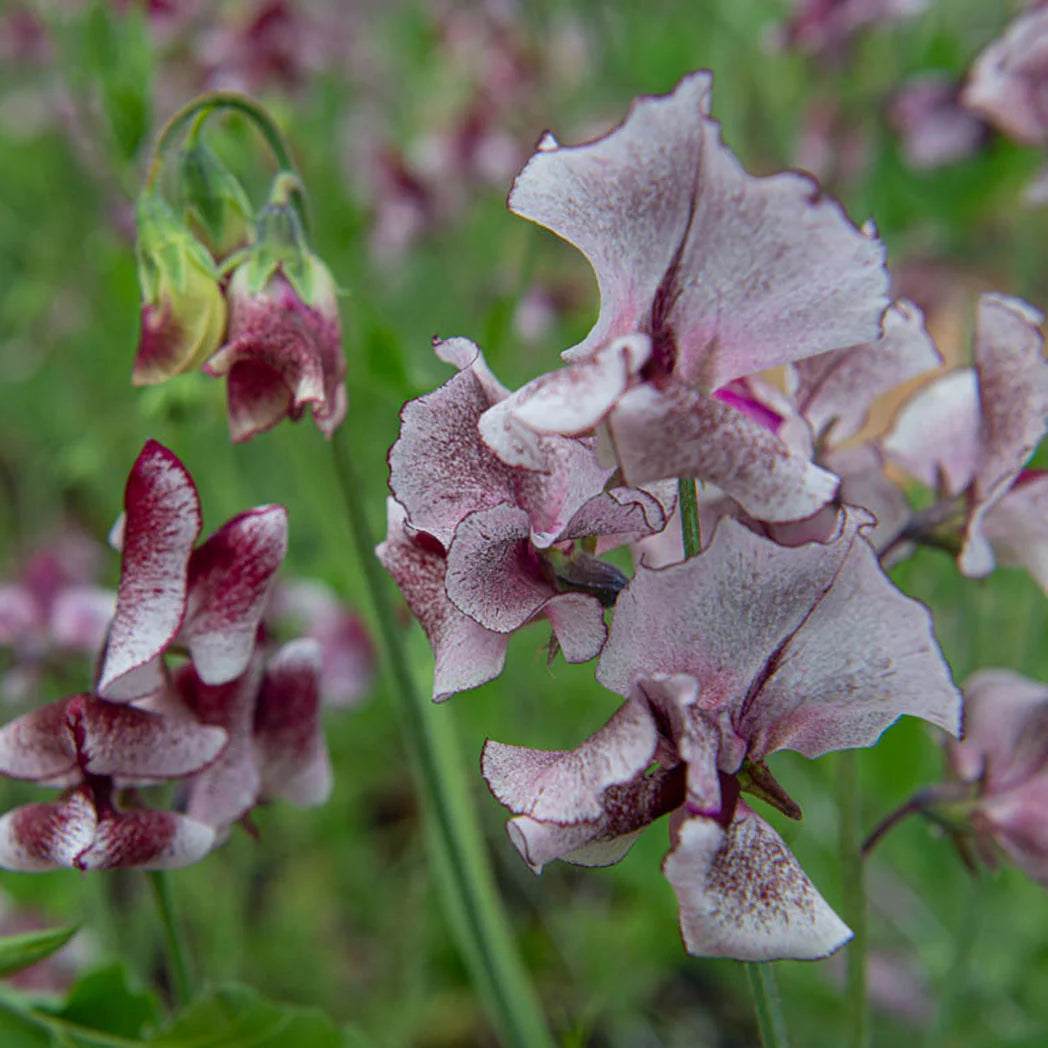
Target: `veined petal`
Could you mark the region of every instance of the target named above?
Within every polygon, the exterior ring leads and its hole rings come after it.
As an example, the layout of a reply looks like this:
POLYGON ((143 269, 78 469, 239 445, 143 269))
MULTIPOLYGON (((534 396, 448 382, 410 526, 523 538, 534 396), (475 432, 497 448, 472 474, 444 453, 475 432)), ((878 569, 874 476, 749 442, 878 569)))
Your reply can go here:
POLYGON ((792 390, 798 410, 807 418, 815 435, 824 434, 832 424, 832 441, 837 444, 855 435, 862 428, 875 399, 912 378, 941 365, 942 359, 925 327, 923 313, 911 302, 901 299, 884 314, 882 336, 877 340, 803 359, 792 364, 792 390))
POLYGON ((111 813, 98 821, 93 841, 74 858, 73 865, 82 871, 121 868, 135 868, 149 870, 173 869, 185 867, 203 859, 215 844, 216 834, 212 827, 174 812, 158 810, 111 813))
POLYGON ((377 556, 398 586, 426 634, 434 653, 435 665, 433 692, 434 701, 441 701, 456 692, 476 687, 499 676, 505 663, 507 636, 486 629, 459 611, 448 598, 445 586, 445 557, 436 540, 428 536, 411 534, 407 529, 404 510, 394 499, 387 501, 388 519, 387 539, 376 549, 377 556))
POLYGON ((554 231, 581 250, 593 267, 601 293, 601 315, 588 337, 567 355, 580 360, 616 337, 637 332, 651 334, 658 355, 662 338, 671 336, 683 380, 707 390, 783 362, 874 339, 887 301, 882 245, 849 223, 836 203, 821 195, 812 180, 794 173, 754 179, 720 141, 718 124, 708 118, 711 78, 707 72, 686 76, 671 95, 636 100, 623 124, 596 142, 562 148, 548 135, 515 183, 508 202, 513 211, 554 231))
POLYGON ((741 801, 734 820, 726 830, 710 818, 694 817, 686 819, 679 828, 675 845, 664 861, 662 870, 674 889, 680 905, 680 926, 686 949, 695 956, 722 956, 748 961, 821 958, 835 952, 853 935, 826 903, 777 833, 741 801))
POLYGON ((649 385, 636 386, 620 399, 607 424, 625 480, 632 486, 673 476, 690 476, 715 484, 735 499, 753 516, 768 521, 794 520, 810 516, 835 495, 838 479, 797 454, 759 422, 726 404, 676 383, 662 390, 649 385))
POLYGON ((283 506, 259 506, 231 519, 192 554, 189 566, 189 589, 185 621, 179 635, 189 648, 194 665, 205 683, 218 684, 233 680, 244 672, 255 644, 256 634, 275 575, 287 549, 287 513, 283 506))
POLYGON ((124 502, 126 517, 123 533, 123 562, 116 607, 98 686, 99 695, 114 700, 128 700, 154 691, 161 683, 156 660, 178 632, 185 612, 189 557, 203 524, 195 484, 178 458, 155 441, 148 441, 135 463, 127 483, 124 502))

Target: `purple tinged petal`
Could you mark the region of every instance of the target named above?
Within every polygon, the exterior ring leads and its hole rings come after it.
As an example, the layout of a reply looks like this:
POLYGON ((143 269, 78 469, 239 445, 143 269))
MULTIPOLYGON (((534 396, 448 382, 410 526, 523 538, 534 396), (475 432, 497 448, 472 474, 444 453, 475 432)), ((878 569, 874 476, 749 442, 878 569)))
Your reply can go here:
POLYGON ((952 771, 965 782, 980 782, 987 793, 1005 791, 1022 784, 1043 770, 1048 762, 1048 685, 1005 669, 985 669, 974 674, 964 683, 965 711, 963 741, 948 743, 947 754, 952 771))
MULTIPOLYGON (((401 412, 401 432, 390 452, 390 487, 397 500, 404 506, 412 526, 433 535, 445 548, 450 545, 456 526, 468 513, 515 500, 512 473, 481 440, 477 428, 478 419, 492 405, 482 357, 477 349, 473 360, 437 390, 405 404, 401 412)), ((464 350, 455 357, 464 358, 464 350)))
POLYGON ((1023 567, 1048 594, 1048 473, 1032 473, 1020 477, 1015 484, 983 517, 981 526, 983 535, 991 544, 996 561, 1002 565, 1023 567))
POLYGON ((445 556, 436 539, 424 534, 413 534, 408 530, 403 508, 392 498, 387 501, 388 527, 386 540, 377 547, 377 556, 396 583, 427 636, 435 656, 433 696, 435 701, 442 701, 456 692, 476 687, 500 675, 505 662, 508 637, 485 629, 459 611, 448 598, 445 586, 445 556))
POLYGON ((607 424, 625 480, 632 485, 678 476, 691 476, 721 487, 755 517, 773 522, 808 517, 835 496, 838 479, 794 452, 774 434, 752 418, 726 404, 677 384, 661 390, 647 384, 633 389, 620 399, 607 424))
POLYGON ((115 613, 116 594, 111 591, 87 585, 68 587, 57 595, 51 609, 49 626, 52 639, 57 646, 65 650, 94 654, 100 651, 105 641, 108 626, 115 613))
POLYGON ((1048 774, 1042 773, 1015 788, 992 794, 983 799, 973 817, 976 825, 989 831, 997 842, 1017 865, 1032 878, 1042 883, 1048 883, 1048 774))
POLYGON ((0 587, 0 645, 12 645, 28 634, 40 628, 39 609, 37 602, 27 588, 20 584, 7 584, 0 587))
POLYGON ((232 518, 192 554, 189 565, 189 589, 185 621, 179 635, 188 647, 195 667, 204 683, 219 684, 233 680, 244 672, 254 648, 257 631, 275 575, 287 549, 287 513, 283 506, 261 506, 232 518))
POLYGON ((687 818, 679 828, 675 846, 663 862, 663 871, 677 895, 680 906, 680 926, 686 949, 695 956, 722 956, 748 961, 765 961, 781 959, 817 959, 833 953, 851 938, 852 933, 829 907, 777 833, 742 802, 726 832, 716 821, 700 817, 687 818))
POLYGON ((793 393, 799 410, 808 420, 815 435, 824 434, 832 425, 832 441, 837 444, 857 434, 866 421, 870 409, 877 398, 914 377, 941 365, 942 359, 925 327, 923 314, 912 302, 901 300, 888 309, 883 318, 883 333, 878 340, 804 359, 793 364, 793 393))
POLYGON ((880 448, 873 444, 862 444, 852 447, 828 452, 825 457, 825 465, 841 478, 840 499, 843 503, 870 511, 876 520, 875 525, 863 533, 876 551, 882 551, 901 534, 913 515, 909 502, 901 488, 885 475, 883 457, 880 448))
POLYGON ((622 705, 604 726, 572 751, 547 751, 509 745, 489 740, 485 743, 481 760, 482 772, 491 791, 500 802, 518 815, 526 814, 539 821, 567 825, 597 821, 606 811, 602 799, 609 786, 627 783, 643 773, 654 760, 658 743, 658 734, 651 714, 642 702, 631 701, 622 705))
POLYGON ((74 858, 72 865, 81 870, 99 870, 119 868, 134 868, 148 870, 178 869, 202 860, 215 845, 216 835, 212 827, 171 811, 143 810, 108 814, 99 820, 93 841, 74 858))
POLYGON ((98 823, 95 807, 87 787, 77 790, 63 801, 56 803, 36 803, 14 809, 0 818, 0 867, 21 872, 41 872, 74 865, 77 856, 90 847, 94 839, 98 823))
POLYGON ((123 563, 116 608, 98 687, 99 695, 114 700, 127 700, 155 691, 161 682, 155 661, 179 631, 185 613, 188 561, 202 525, 199 501, 195 486, 184 466, 171 452, 154 441, 148 441, 129 474, 124 500, 126 517, 123 546, 123 563))
POLYGON ((72 776, 78 777, 77 747, 67 719, 68 699, 43 706, 0 727, 0 774, 19 779, 64 784, 72 776))
POLYGON ((975 369, 965 368, 950 372, 926 385, 911 398, 899 413, 883 444, 885 456, 933 491, 943 485, 947 495, 956 495, 969 486, 975 473, 979 438, 979 392, 975 369))
POLYGON ((583 663, 595 658, 600 654, 607 637, 607 631, 603 609, 596 598, 582 593, 563 593, 551 597, 542 608, 542 613, 548 618, 559 647, 568 663, 583 663))
POLYGON ((568 356, 581 359, 618 336, 650 331, 656 344, 667 331, 674 339, 679 372, 687 382, 709 391, 736 378, 795 359, 872 339, 887 302, 883 250, 876 238, 852 227, 836 203, 820 195, 813 181, 792 172, 762 179, 749 176, 720 140, 718 124, 708 118, 711 77, 706 72, 686 76, 671 95, 637 100, 622 125, 593 143, 562 148, 548 135, 514 184, 509 201, 511 210, 554 231, 584 253, 595 271, 601 295, 601 313, 591 333, 568 356))
POLYGON ((568 826, 541 822, 525 815, 510 819, 507 824, 507 833, 518 852, 534 873, 539 874, 545 864, 556 859, 587 867, 606 867, 616 864, 625 856, 644 828, 618 835, 605 837, 599 824, 580 824, 568 826))
POLYGON ((1044 339, 1037 327, 1044 316, 1022 301, 998 295, 984 295, 980 298, 975 347, 975 367, 978 379, 981 414, 979 440, 965 542, 958 562, 963 574, 974 576, 987 575, 994 567, 992 548, 982 532, 982 519, 1011 487, 1048 428, 1048 364, 1043 357, 1044 339))
POLYGON ((333 780, 321 722, 319 685, 322 663, 321 646, 311 638, 301 638, 285 645, 270 659, 255 710, 254 737, 261 769, 261 783, 263 796, 285 799, 301 807, 323 804, 330 796, 333 780))
POLYGON ((786 548, 760 538, 735 521, 722 521, 708 550, 687 562, 656 571, 642 566, 618 600, 610 636, 598 667, 598 679, 611 689, 627 696, 637 678, 687 672, 698 680, 704 708, 729 710, 738 733, 749 741, 752 760, 786 747, 813 758, 832 749, 869 745, 902 713, 920 716, 955 734, 959 731, 960 700, 934 639, 927 610, 895 589, 881 571, 872 548, 858 532, 869 518, 848 509, 840 536, 828 543, 786 548))
POLYGON ((660 532, 666 527, 676 503, 675 487, 671 485, 660 491, 657 485, 654 491, 628 488, 617 488, 589 500, 575 513, 559 535, 561 540, 598 537, 597 552, 602 553, 640 540, 644 537, 660 532))

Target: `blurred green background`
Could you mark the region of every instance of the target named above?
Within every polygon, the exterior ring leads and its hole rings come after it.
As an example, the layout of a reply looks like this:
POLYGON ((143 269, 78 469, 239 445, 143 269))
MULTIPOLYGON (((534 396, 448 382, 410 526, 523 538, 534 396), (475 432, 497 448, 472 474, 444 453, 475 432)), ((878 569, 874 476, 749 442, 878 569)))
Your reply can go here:
MULTIPOLYGON (((144 439, 153 436, 176 451, 198 481, 208 528, 250 505, 278 500, 290 507, 291 547, 285 572, 325 579, 353 606, 366 607, 324 442, 309 424, 284 425, 236 449, 227 442, 223 386, 199 373, 147 391, 129 387, 139 317, 130 218, 151 135, 182 102, 212 86, 248 89, 268 105, 288 134, 311 196, 315 246, 340 282, 349 367, 350 431, 366 486, 358 493, 380 536, 384 527, 385 453, 397 434, 399 405, 449 376, 428 346, 433 335, 467 335, 481 343, 495 372, 511 387, 551 367, 596 317, 596 285, 575 250, 505 211, 508 184, 546 127, 562 141, 585 140, 617 123, 634 95, 667 91, 688 70, 714 70, 714 116, 750 171, 816 165, 857 222, 873 216, 888 247, 897 289, 921 303, 946 352, 964 359, 976 292, 992 288, 1048 304, 1044 215, 1019 200, 1043 158, 988 131, 972 156, 925 171, 910 166, 892 118, 893 98, 912 75, 936 71, 957 79, 1020 5, 976 0, 941 0, 919 17, 867 29, 838 54, 805 54, 772 46, 787 5, 766 0, 651 0, 647 3, 354 3, 40 4, 0 6, 0 577, 15 576, 24 557, 71 520, 102 540, 119 509, 125 476, 144 439)), ((303 813, 281 805, 256 812, 258 840, 238 832, 223 850, 174 878, 201 970, 210 981, 239 978, 275 998, 320 1006, 384 1047, 494 1044, 436 901, 394 711, 380 681, 357 711, 330 711, 327 728, 338 784, 327 807, 303 813)), ((594 871, 555 864, 536 880, 511 848, 476 765, 484 737, 552 748, 572 746, 602 723, 618 701, 593 683, 591 666, 546 665, 543 629, 516 636, 503 678, 440 709, 456 726, 507 904, 551 1019, 567 1044, 624 1048, 752 1046, 757 1038, 741 969, 731 962, 687 958, 678 939, 674 896, 658 870, 668 831, 653 826, 618 868, 594 871)), ((869 864, 875 1045, 1038 1046, 1048 1043, 1048 897, 1013 870, 975 882, 946 842, 916 821, 891 834, 869 864)), ((899 584, 933 608, 941 641, 959 681, 978 666, 1005 665, 1048 678, 1043 594, 1023 575, 1003 570, 984 582, 962 581, 947 558, 926 552, 897 571, 899 584)), ((139 982, 162 979, 162 955, 142 879, 134 875, 2 875, 0 890, 52 921, 83 919, 95 958, 123 957, 139 982)), ((833 757, 814 763, 787 754, 773 759, 774 772, 805 811, 803 824, 777 825, 830 903, 840 903, 833 757)), ((860 754, 868 827, 941 771, 938 743, 921 723, 897 724, 876 749, 860 754)), ((836 1046, 843 1017, 841 964, 777 964, 795 1045, 836 1046)), ((235 118, 210 137, 261 204, 273 169, 260 141, 235 118)), ((37 703, 86 686, 89 669, 44 679, 37 703)), ((425 683, 432 665, 423 637, 411 629, 416 671, 425 683)), ((0 788, 3 809, 41 792, 5 782, 0 788)))

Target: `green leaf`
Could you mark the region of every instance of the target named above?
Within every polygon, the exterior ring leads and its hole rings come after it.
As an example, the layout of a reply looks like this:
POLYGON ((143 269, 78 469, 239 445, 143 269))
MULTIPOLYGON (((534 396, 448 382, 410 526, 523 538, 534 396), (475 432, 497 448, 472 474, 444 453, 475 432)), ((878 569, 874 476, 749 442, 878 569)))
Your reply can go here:
POLYGON ((0 938, 0 977, 11 975, 47 957, 62 947, 78 930, 77 925, 62 928, 18 934, 0 938))
POLYGON ((145 1031, 156 1024, 156 1001, 150 992, 133 988, 129 985, 127 972, 122 964, 116 963, 90 972, 78 980, 61 1009, 54 1013, 58 1018, 76 1026, 108 1033, 130 1039, 143 1037, 145 1031))
POLYGON ((264 1000, 248 987, 232 984, 216 990, 189 1006, 165 1033, 152 1040, 150 1044, 172 1048, 279 1048, 292 1045, 296 1048, 342 1048, 343 1038, 331 1020, 317 1010, 273 1003, 264 1000))

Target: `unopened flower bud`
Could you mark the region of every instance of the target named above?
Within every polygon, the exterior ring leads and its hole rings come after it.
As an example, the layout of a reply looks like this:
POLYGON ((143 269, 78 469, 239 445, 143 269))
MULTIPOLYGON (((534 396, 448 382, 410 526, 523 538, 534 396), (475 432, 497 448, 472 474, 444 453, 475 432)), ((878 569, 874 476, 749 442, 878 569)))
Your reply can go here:
POLYGON ((142 296, 140 339, 132 376, 133 385, 146 385, 160 383, 175 375, 199 367, 219 348, 225 331, 227 311, 214 262, 204 247, 158 196, 148 195, 140 202, 138 220, 138 273, 142 296))
POLYGON ((186 222, 217 260, 221 260, 250 243, 252 235, 253 209, 241 184, 229 168, 202 142, 198 140, 182 149, 179 166, 179 186, 186 222))

